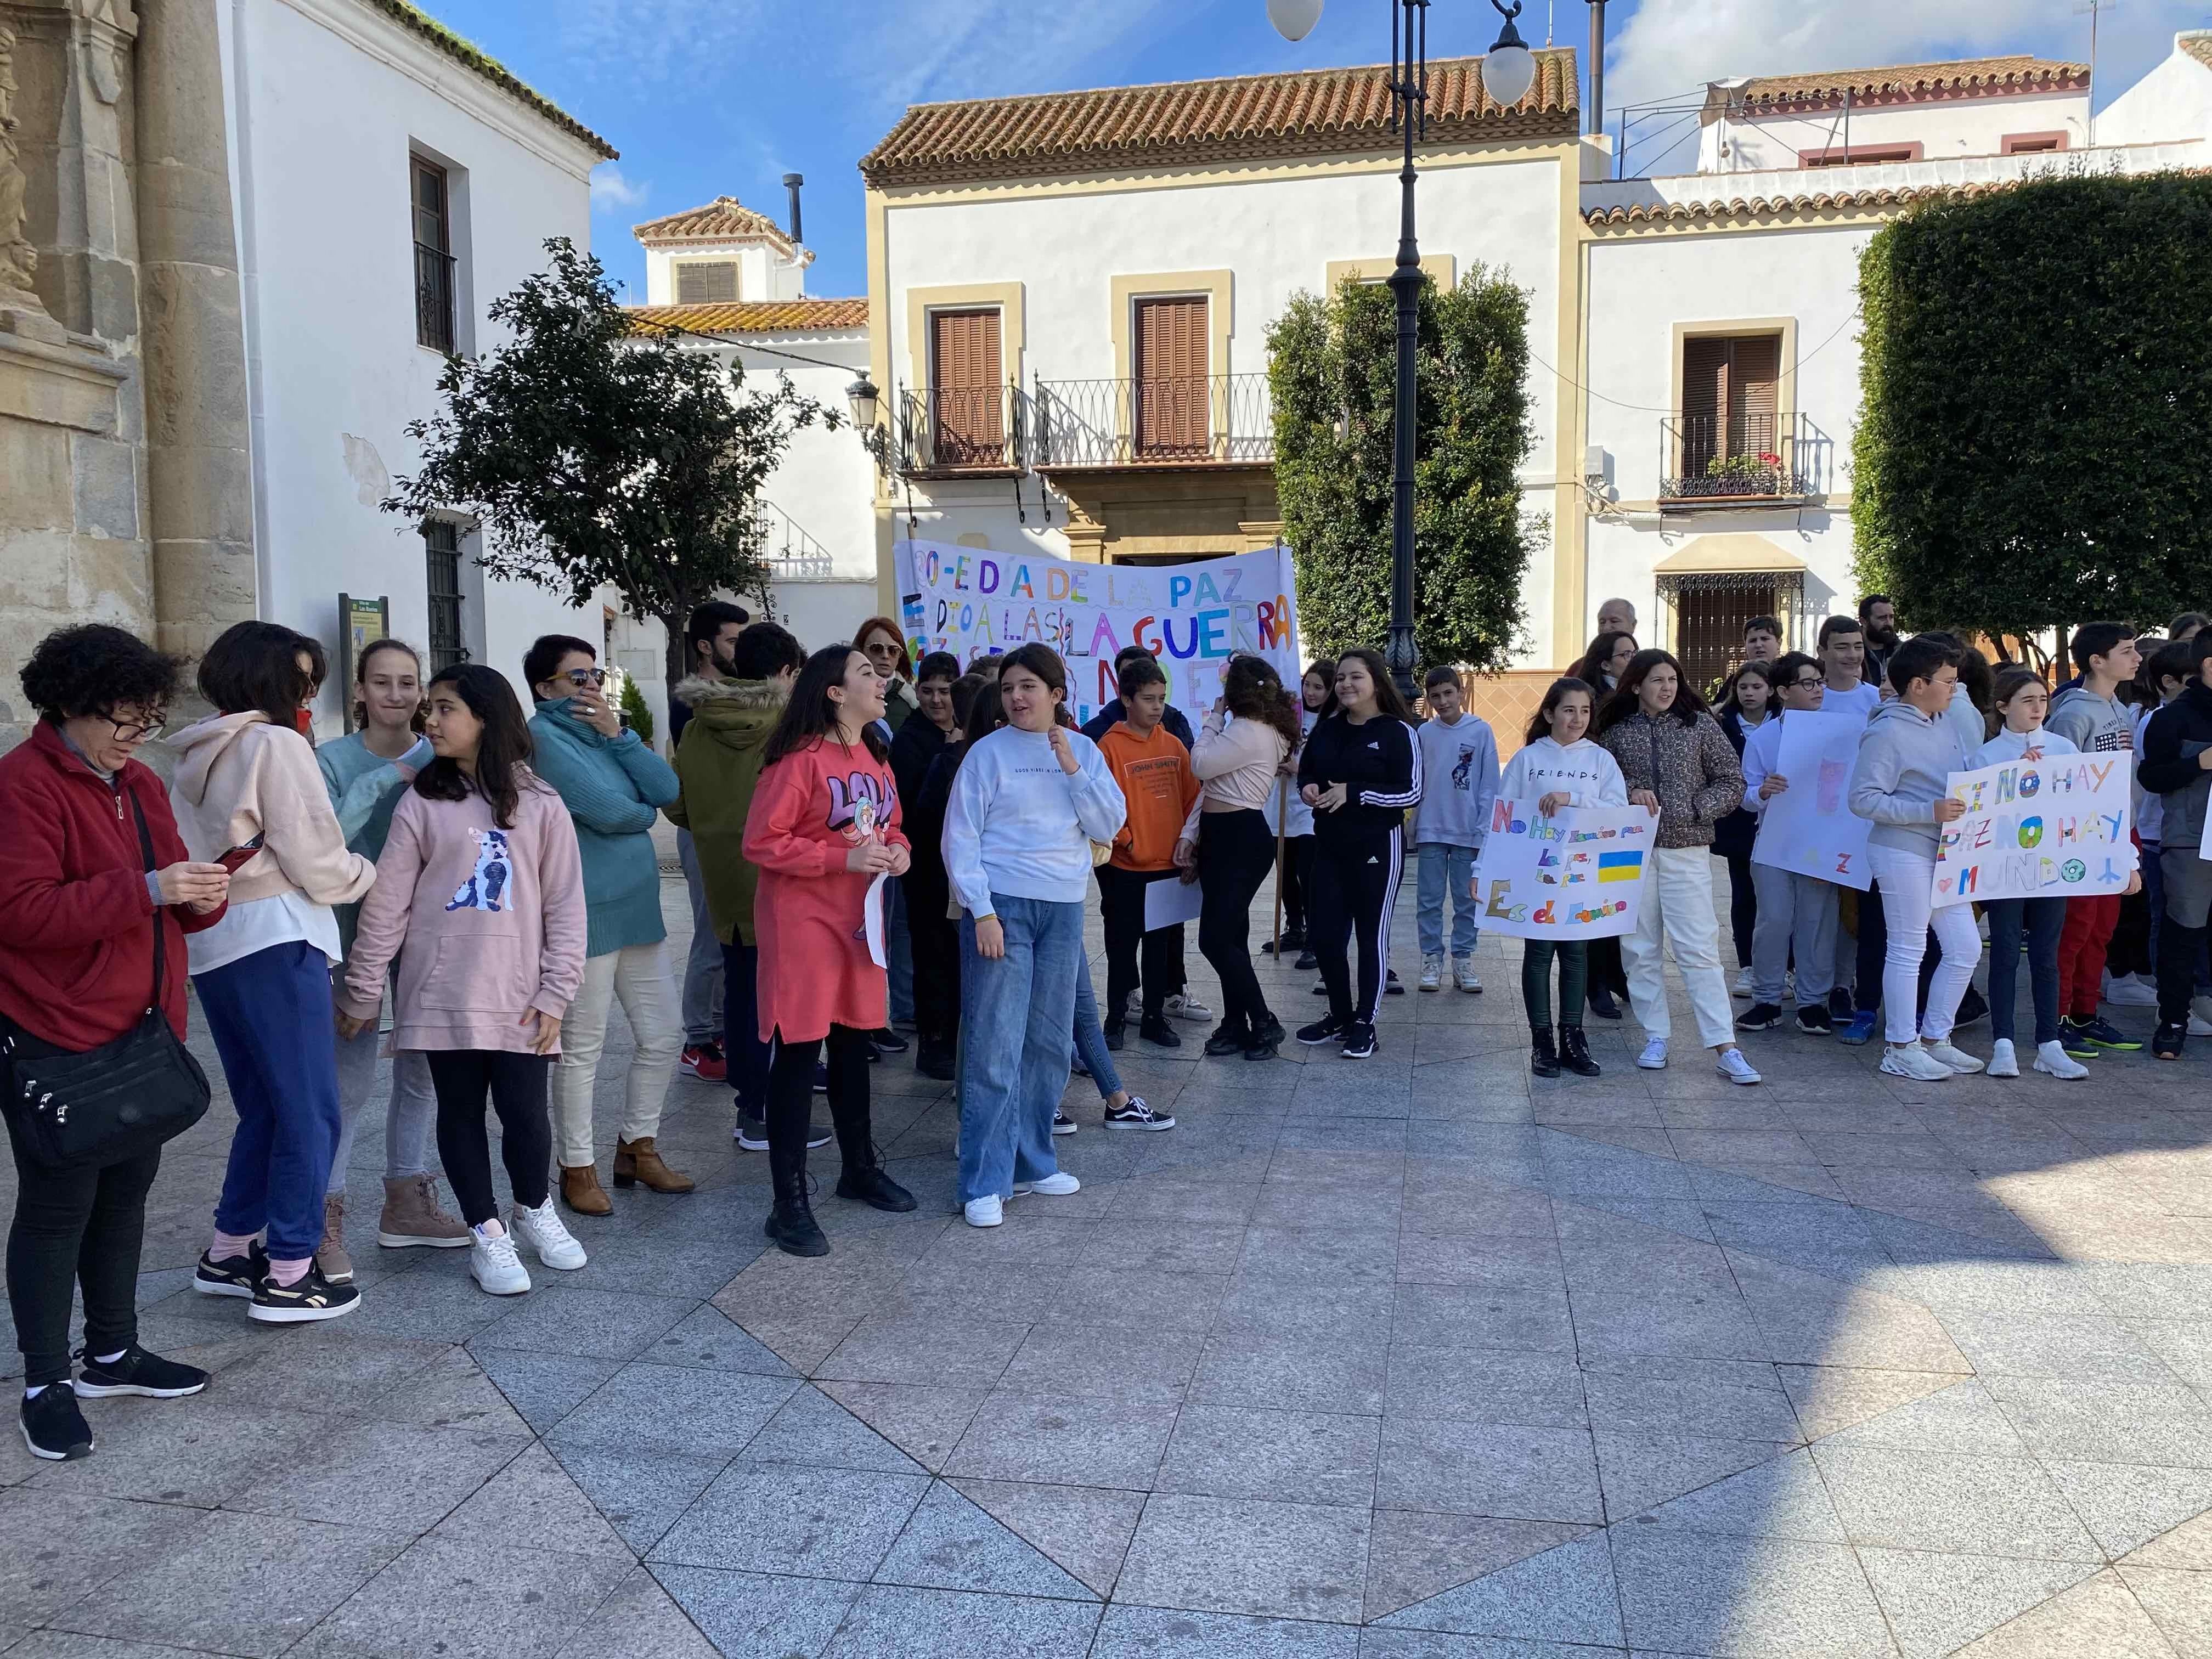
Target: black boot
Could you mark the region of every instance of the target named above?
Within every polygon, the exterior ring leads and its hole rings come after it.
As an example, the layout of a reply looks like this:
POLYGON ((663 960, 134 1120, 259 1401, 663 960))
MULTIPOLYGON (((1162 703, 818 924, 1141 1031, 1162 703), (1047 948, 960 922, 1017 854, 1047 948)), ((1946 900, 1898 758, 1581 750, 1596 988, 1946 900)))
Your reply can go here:
POLYGON ((1557 1078, 1560 1073, 1559 1060, 1554 1048, 1553 1030, 1549 1026, 1532 1028, 1532 1074, 1543 1078, 1557 1078))
POLYGON ((939 1081, 951 1082, 956 1077, 956 1048, 954 1042, 922 1036, 921 1040, 915 1068, 918 1074, 939 1081))
POLYGON ((777 1168, 774 1173, 774 1205, 763 1231, 786 1254, 805 1257, 817 1257, 830 1254, 830 1245, 811 1214, 806 1173, 802 1161, 793 1168, 777 1168))
POLYGON ((1559 1033, 1559 1059, 1565 1067, 1581 1077, 1594 1078, 1601 1075, 1601 1068, 1590 1055, 1583 1026, 1561 1024, 1559 1033))
POLYGON ((903 1213, 917 1208, 917 1200, 884 1171, 872 1135, 872 1115, 865 1102, 840 1105, 833 1095, 832 1109, 843 1166, 835 1190, 839 1198, 860 1201, 882 1211, 903 1213))

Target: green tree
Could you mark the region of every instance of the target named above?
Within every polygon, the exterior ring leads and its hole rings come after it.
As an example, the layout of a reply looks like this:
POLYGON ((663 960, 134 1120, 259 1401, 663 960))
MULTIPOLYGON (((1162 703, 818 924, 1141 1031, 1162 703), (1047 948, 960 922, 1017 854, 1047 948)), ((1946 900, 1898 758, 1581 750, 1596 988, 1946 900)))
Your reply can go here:
POLYGON ((510 337, 480 357, 450 356, 440 380, 442 410, 407 428, 423 449, 422 469, 382 505, 416 520, 434 512, 463 511, 483 529, 482 565, 494 575, 531 581, 583 605, 600 587, 614 588, 630 617, 665 625, 670 683, 686 672, 681 632, 690 609, 720 592, 763 593, 768 579, 755 520, 762 488, 799 428, 840 423, 835 412, 796 393, 785 376, 764 392, 747 389, 742 368, 708 352, 684 349, 672 334, 640 338, 595 258, 560 237, 545 243, 551 264, 491 305, 488 314, 510 337))
POLYGON ((1916 207, 1874 236, 1861 258, 1863 408, 1853 446, 1856 570, 1864 590, 1891 593, 1912 624, 2018 636, 2100 618, 2155 624, 2212 595, 2212 502, 2203 442, 2212 428, 2212 289, 2204 262, 2212 241, 2212 178, 2179 174, 2121 177, 2075 171, 1973 196, 1942 198, 1916 207))
MULTIPOLYGON (((1522 593, 1531 549, 1516 475, 1534 444, 1527 398, 1527 295, 1504 276, 1475 265, 1449 291, 1425 280, 1419 297, 1415 518, 1415 625, 1422 660, 1494 672, 1508 665, 1525 611, 1522 593)), ((1329 296, 1297 294, 1267 333, 1280 508, 1297 567, 1302 641, 1316 654, 1387 641, 1389 619, 1396 301, 1388 287, 1347 281, 1329 296)))

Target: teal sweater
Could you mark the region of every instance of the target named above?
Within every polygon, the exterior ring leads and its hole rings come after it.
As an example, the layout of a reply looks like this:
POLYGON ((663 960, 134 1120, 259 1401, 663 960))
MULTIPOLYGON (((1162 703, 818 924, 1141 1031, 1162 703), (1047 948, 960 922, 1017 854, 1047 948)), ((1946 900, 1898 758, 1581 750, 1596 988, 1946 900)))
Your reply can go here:
POLYGON ((535 745, 533 769, 561 795, 571 815, 580 848, 588 920, 587 955, 594 957, 665 939, 658 861, 649 834, 660 808, 678 799, 681 787, 676 773, 629 731, 611 740, 570 714, 568 698, 539 702, 530 726, 535 745))
MULTIPOLYGON (((380 858, 389 833, 393 811, 413 773, 428 765, 434 756, 428 738, 421 738, 397 761, 386 760, 367 748, 364 733, 357 732, 316 746, 317 762, 349 849, 373 861, 380 858)), ((343 949, 349 955, 360 906, 357 902, 337 908, 343 949)))

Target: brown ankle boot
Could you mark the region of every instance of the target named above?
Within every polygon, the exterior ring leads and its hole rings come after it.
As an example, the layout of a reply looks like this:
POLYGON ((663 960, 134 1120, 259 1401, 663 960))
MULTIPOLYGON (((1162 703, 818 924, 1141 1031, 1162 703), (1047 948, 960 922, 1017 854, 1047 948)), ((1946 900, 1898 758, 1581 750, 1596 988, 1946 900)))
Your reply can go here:
POLYGON ((561 1166, 561 1200, 571 1210, 580 1214, 600 1216, 611 1214, 613 1207, 611 1200, 599 1183, 595 1163, 580 1166, 561 1166))
POLYGON ((323 1237, 314 1255, 314 1263, 326 1279, 336 1284, 349 1284, 354 1277, 354 1267, 343 1244, 344 1194, 331 1193, 325 1197, 325 1224, 323 1237))
POLYGON ((385 1200, 379 1224, 379 1245, 388 1249, 413 1247, 457 1248, 468 1244, 471 1236, 466 1224, 441 1208, 434 1177, 426 1175, 385 1179, 385 1200))
POLYGON ((613 1163, 613 1180, 617 1188, 641 1182, 652 1191, 670 1194, 682 1194, 694 1191, 695 1181, 668 1166, 658 1152, 653 1137, 647 1136, 633 1141, 618 1139, 613 1163))

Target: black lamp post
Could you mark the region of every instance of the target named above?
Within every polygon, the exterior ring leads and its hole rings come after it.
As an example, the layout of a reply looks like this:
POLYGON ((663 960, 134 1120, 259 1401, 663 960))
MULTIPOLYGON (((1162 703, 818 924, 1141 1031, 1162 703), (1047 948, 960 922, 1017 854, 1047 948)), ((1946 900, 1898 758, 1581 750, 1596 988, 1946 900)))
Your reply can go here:
MULTIPOLYGON (((1402 137, 1401 240, 1389 285, 1396 300, 1396 343, 1391 619, 1385 660, 1401 695, 1412 701, 1418 655, 1413 623, 1414 474, 1416 463, 1418 299, 1422 276, 1416 235, 1414 145, 1425 134, 1426 86, 1425 16, 1431 0, 1388 0, 1391 9, 1393 126, 1402 137)), ((1512 23, 1522 9, 1522 0, 1490 0, 1504 19, 1500 35, 1482 62, 1484 94, 1502 106, 1517 105, 1534 82, 1534 60, 1512 23)), ((1268 0, 1268 15, 1279 33, 1293 41, 1302 39, 1319 19, 1323 0, 1268 0)))

